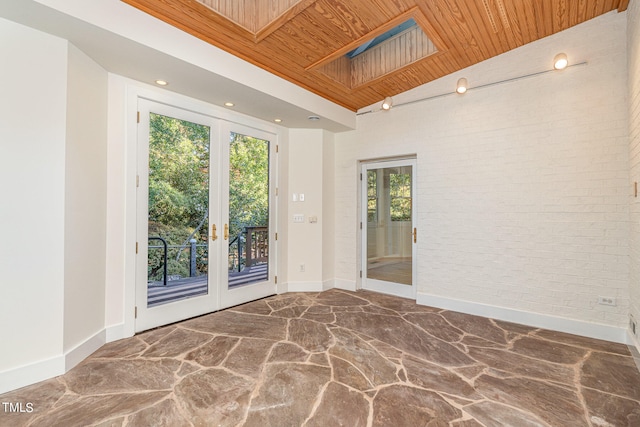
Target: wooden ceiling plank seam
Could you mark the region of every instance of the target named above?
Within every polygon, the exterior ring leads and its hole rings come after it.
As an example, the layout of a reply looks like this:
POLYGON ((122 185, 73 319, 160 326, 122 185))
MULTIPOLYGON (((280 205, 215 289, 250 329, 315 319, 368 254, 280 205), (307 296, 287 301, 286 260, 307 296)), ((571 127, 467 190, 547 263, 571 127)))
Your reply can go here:
MULTIPOLYGON (((510 31, 514 39, 519 46, 521 46, 527 43, 531 40, 528 31, 523 31, 522 27, 527 25, 528 23, 525 16, 520 16, 518 9, 514 1, 508 1, 505 5, 506 12, 509 17, 510 22, 512 22, 515 24, 510 26, 510 31)), ((519 0, 518 4, 523 4, 519 0)))
POLYGON ((504 19, 504 5, 501 9, 502 0, 487 0, 489 4, 490 12, 494 17, 496 24, 499 23, 498 31, 495 33, 495 37, 499 42, 502 50, 505 51, 511 50, 519 46, 511 35, 510 26, 507 20, 504 19))
POLYGON ((556 33, 564 30, 569 28, 569 23, 567 5, 566 0, 555 0, 554 14, 553 19, 553 28, 552 33, 556 33))
POLYGON ((542 32, 539 36, 539 38, 543 38, 553 33, 554 7, 554 0, 543 0, 535 4, 536 8, 540 8, 541 15, 539 20, 542 24, 542 32))
POLYGON ((255 37, 256 42, 259 43, 301 13, 314 4, 318 0, 301 0, 300 2, 296 3, 270 23, 256 32, 255 37))
POLYGON ((332 36, 341 35, 350 40, 360 37, 369 32, 361 23, 357 23, 345 16, 344 10, 347 8, 340 9, 340 2, 331 2, 323 0, 320 0, 314 4, 314 8, 322 17, 326 23, 330 23, 332 31, 328 31, 328 35, 332 36), (336 28, 341 31, 335 32, 336 28))
POLYGON ((500 51, 499 47, 501 44, 495 33, 491 33, 486 25, 488 22, 490 26, 489 17, 480 9, 480 5, 476 2, 461 2, 466 6, 466 10, 460 7, 461 14, 466 12, 470 19, 465 20, 470 23, 469 25, 469 29, 474 39, 482 41, 477 45, 483 47, 481 50, 482 54, 482 60, 495 56, 496 52, 500 51))
MULTIPOLYGON (((309 42, 310 45, 313 46, 313 53, 315 57, 320 57, 325 56, 328 52, 332 52, 335 50, 335 46, 329 43, 331 39, 327 36, 327 32, 324 28, 317 27, 312 32, 308 25, 304 25, 305 21, 301 18, 292 20, 283 27, 284 28, 293 27, 299 35, 309 42)), ((306 65, 305 70, 309 69, 308 64, 306 65)))
POLYGON ((444 28, 449 35, 447 39, 451 45, 458 44, 457 48, 451 46, 451 50, 460 55, 473 55, 474 61, 479 62, 484 59, 484 55, 472 33, 466 25, 462 27, 453 24, 457 22, 465 22, 459 9, 452 10, 449 3, 444 0, 445 4, 438 3, 442 15, 439 24, 444 28), (459 17, 456 18, 456 12, 459 17))

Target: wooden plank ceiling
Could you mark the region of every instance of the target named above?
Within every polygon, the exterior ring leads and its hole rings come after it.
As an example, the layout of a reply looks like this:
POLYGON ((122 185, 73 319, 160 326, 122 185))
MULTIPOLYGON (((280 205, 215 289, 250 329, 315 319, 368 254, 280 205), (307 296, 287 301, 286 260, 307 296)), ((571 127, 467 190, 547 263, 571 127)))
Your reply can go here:
POLYGON ((272 0, 122 0, 170 24, 281 77, 354 111, 489 58, 558 32, 613 10, 626 11, 628 0, 272 0), (354 57, 345 54, 412 18, 417 25, 354 57))

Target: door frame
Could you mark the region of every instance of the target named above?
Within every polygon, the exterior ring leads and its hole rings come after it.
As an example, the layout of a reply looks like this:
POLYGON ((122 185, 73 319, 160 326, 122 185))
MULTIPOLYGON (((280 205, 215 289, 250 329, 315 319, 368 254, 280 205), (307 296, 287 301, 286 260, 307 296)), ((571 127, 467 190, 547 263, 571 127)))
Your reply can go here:
POLYGON ((411 242, 412 272, 412 285, 402 284, 367 278, 367 269, 368 261, 367 257, 368 223, 368 197, 367 170, 406 166, 412 166, 411 181, 411 231, 417 231, 416 219, 418 210, 416 194, 417 186, 417 158, 412 156, 373 160, 360 162, 360 184, 359 188, 360 196, 360 237, 359 241, 360 249, 360 287, 364 289, 416 300, 417 296, 417 238, 411 242))
POLYGON ((215 152, 216 164, 210 163, 210 175, 209 226, 216 223, 218 239, 214 244, 209 240, 210 268, 215 255, 215 271, 208 276, 209 293, 205 296, 191 298, 197 307, 192 310, 184 308, 180 301, 157 306, 151 309, 166 307, 166 317, 161 321, 154 315, 145 317, 146 302, 146 242, 141 238, 140 233, 148 234, 148 195, 139 198, 139 189, 148 189, 148 123, 145 130, 141 131, 140 123, 128 128, 131 142, 129 154, 133 157, 132 166, 128 173, 135 171, 136 183, 131 193, 131 208, 127 208, 129 218, 135 218, 135 228, 129 236, 136 241, 136 252, 131 252, 131 284, 126 293, 127 306, 131 307, 130 315, 125 316, 125 329, 135 333, 236 305, 277 293, 277 242, 274 237, 279 223, 277 193, 279 164, 277 155, 280 133, 277 127, 251 120, 246 121, 257 125, 237 123, 234 116, 225 111, 218 111, 210 105, 177 96, 157 96, 139 91, 130 94, 129 108, 138 112, 137 122, 142 120, 140 105, 149 104, 159 107, 153 112, 201 124, 196 118, 204 118, 211 128, 211 163, 215 152), (221 249, 227 241, 223 239, 222 204, 221 198, 228 187, 222 185, 225 178, 228 185, 228 167, 222 163, 223 143, 229 135, 228 130, 270 140, 270 162, 269 166, 270 184, 269 225, 270 229, 269 256, 269 291, 255 292, 258 287, 247 285, 245 291, 233 293, 233 298, 224 298, 224 308, 221 303, 221 275, 226 287, 227 279, 226 256, 228 249, 221 249), (140 299, 142 283, 145 288, 144 303, 140 299), (145 173, 140 173, 140 162, 146 164, 145 173), (141 144, 140 132, 146 132, 145 142, 141 144), (145 199, 143 208, 141 213, 140 199, 145 199), (144 269, 140 268, 141 262, 145 265, 144 269), (215 170, 219 176, 213 176, 215 170), (213 208, 215 202, 218 208, 213 208), (144 251, 139 250, 144 246, 144 251))

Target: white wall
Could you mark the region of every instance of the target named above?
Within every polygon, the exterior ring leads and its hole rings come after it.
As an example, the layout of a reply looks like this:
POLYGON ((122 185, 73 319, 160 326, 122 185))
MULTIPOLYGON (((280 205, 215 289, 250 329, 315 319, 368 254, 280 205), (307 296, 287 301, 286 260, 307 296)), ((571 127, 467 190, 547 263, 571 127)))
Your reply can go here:
POLYGON ((335 286, 335 262, 334 258, 335 250, 335 212, 336 208, 335 201, 335 147, 334 134, 329 132, 323 132, 323 158, 322 185, 323 193, 322 216, 322 265, 322 279, 324 288, 330 288, 335 286))
POLYGON ((2 350, 0 354, 0 393, 9 389, 10 385, 30 383, 47 377, 50 368, 58 372, 63 368, 58 357, 63 347, 64 241, 65 120, 66 108, 67 45, 65 41, 0 18, 0 40, 19 41, 14 43, 0 43, 0 55, 3 59, 0 76, 3 83, 0 92, 0 213, 0 275, 1 279, 0 320, 2 327, 2 350), (23 365, 37 364, 30 370, 19 370, 23 365))
MULTIPOLYGON (((421 239, 418 250, 418 301, 424 303, 615 340, 623 341, 628 305, 628 162, 626 86, 626 14, 612 13, 484 62, 433 84, 448 93, 453 92, 456 77, 466 76, 472 88, 480 82, 489 83, 550 68, 552 57, 564 50, 574 64, 586 59, 589 64, 477 89, 460 96, 456 94, 359 116, 357 131, 336 135, 336 206, 340 206, 336 221, 336 279, 356 283, 358 270, 357 189, 357 160, 417 153, 418 216, 417 225, 421 239), (599 295, 617 298, 617 306, 611 307, 597 304, 599 295)), ((428 86, 413 92, 430 92, 428 86)))
POLYGON ((65 174, 65 276, 64 351, 69 351, 104 330, 105 318, 106 196, 107 72, 73 45, 69 45, 67 119, 65 174))
POLYGON ((640 197, 635 197, 634 182, 640 183, 640 2, 636 0, 631 2, 627 13, 628 21, 628 74, 629 96, 629 136, 630 180, 629 187, 633 190, 629 191, 630 211, 630 311, 636 322, 636 345, 640 351, 640 329, 640 276, 640 197))
POLYGON ((287 238, 288 252, 288 291, 315 291, 322 290, 323 272, 323 246, 322 242, 323 212, 323 180, 324 134, 323 130, 291 129, 289 133, 288 186, 289 193, 282 196, 289 199, 288 208, 288 234, 287 238), (299 223, 293 222, 293 215, 304 215, 304 222, 299 223), (317 217, 317 223, 310 223, 310 217, 317 217), (298 201, 293 202, 293 194, 297 195, 298 201), (299 201, 300 195, 304 195, 304 201, 299 201), (305 271, 300 271, 303 264, 305 271))
POLYGON ((0 323, 3 327, 3 349, 0 353, 0 393, 64 373, 104 343, 105 270, 106 164, 106 72, 80 51, 66 41, 0 18, 0 38, 13 42, 0 44, 0 54, 6 62, 0 69, 0 77, 5 82, 0 97, 0 182, 3 201, 0 211, 0 275, 3 279, 0 303, 0 323))

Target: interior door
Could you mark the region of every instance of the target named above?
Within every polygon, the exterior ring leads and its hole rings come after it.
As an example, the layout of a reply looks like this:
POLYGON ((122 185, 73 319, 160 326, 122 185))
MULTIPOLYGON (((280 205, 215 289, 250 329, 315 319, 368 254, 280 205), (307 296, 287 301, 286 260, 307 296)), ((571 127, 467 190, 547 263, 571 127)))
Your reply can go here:
POLYGON ((221 131, 223 172, 222 173, 222 212, 221 217, 223 245, 221 249, 223 267, 220 271, 220 307, 224 308, 272 295, 276 293, 275 273, 275 246, 276 240, 274 207, 275 193, 275 178, 272 165, 275 157, 275 135, 252 128, 230 123, 224 123, 221 131))
POLYGON ((139 118, 138 132, 137 197, 138 221, 137 226, 136 299, 136 332, 214 311, 219 307, 217 279, 220 268, 219 195, 220 176, 219 140, 219 122, 213 118, 167 105, 141 99, 138 104, 139 118))
POLYGON ((412 299, 416 299, 415 275, 416 267, 415 258, 417 239, 417 230, 415 224, 416 206, 414 202, 416 160, 412 159, 370 163, 363 163, 362 168, 362 207, 362 288, 412 299))

